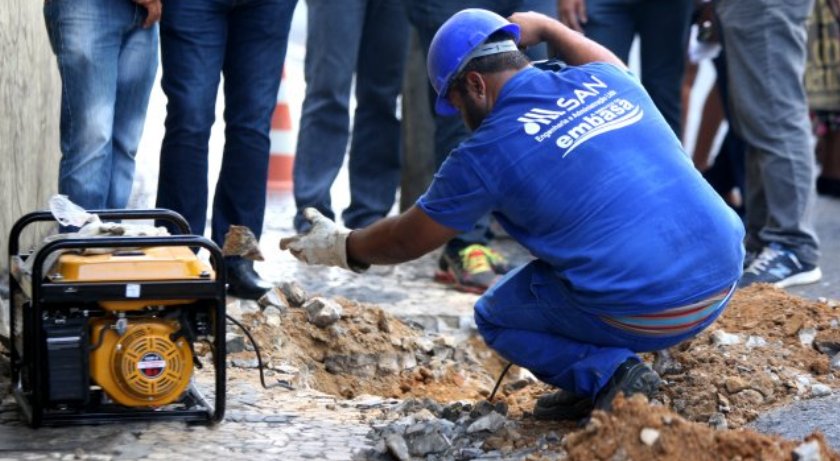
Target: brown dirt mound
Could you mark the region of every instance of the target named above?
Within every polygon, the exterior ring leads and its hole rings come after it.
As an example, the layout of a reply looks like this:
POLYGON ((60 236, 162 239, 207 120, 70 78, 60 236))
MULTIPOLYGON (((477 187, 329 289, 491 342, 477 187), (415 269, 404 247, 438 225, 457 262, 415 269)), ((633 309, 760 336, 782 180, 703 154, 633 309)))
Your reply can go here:
MULTIPOLYGON (((648 459, 667 460, 745 460, 784 461, 797 459, 792 452, 800 443, 760 434, 746 430, 716 431, 705 425, 687 421, 662 407, 648 405, 644 397, 636 396, 629 399, 617 398, 612 413, 596 412, 585 428, 566 437, 565 446, 570 460, 575 461, 648 459), (647 443, 643 442, 643 430, 648 437, 647 443)), ((819 445, 821 460, 840 461, 840 455, 828 449, 821 434, 808 436, 805 441, 815 440, 819 445)))
POLYGON ((820 382, 834 388, 840 384, 829 368, 829 356, 816 350, 813 346, 801 343, 799 334, 805 329, 813 329, 819 343, 839 334, 838 325, 840 311, 826 303, 810 301, 792 296, 781 290, 763 284, 738 291, 722 317, 707 330, 672 350, 673 358, 682 366, 682 373, 666 376, 664 403, 692 421, 706 422, 716 413, 725 414, 730 427, 739 427, 755 418, 759 413, 797 398, 808 398, 811 394, 811 385, 820 382), (741 340, 739 344, 725 346, 712 344, 712 337, 716 329, 739 335, 741 340))
MULTIPOLYGON (((492 388, 492 380, 479 365, 470 345, 458 346, 448 337, 430 337, 400 321, 376 306, 337 298, 344 312, 339 321, 327 328, 320 328, 308 322, 306 312, 301 309, 290 308, 283 314, 278 324, 271 325, 265 314, 261 312, 245 314, 243 320, 263 349, 264 360, 270 363, 270 368, 283 374, 290 366, 300 372, 287 378, 297 387, 311 388, 346 398, 367 394, 388 397, 431 397, 443 401, 480 398, 492 388)), ((249 358, 254 356, 249 352, 242 352, 231 357, 249 358)))

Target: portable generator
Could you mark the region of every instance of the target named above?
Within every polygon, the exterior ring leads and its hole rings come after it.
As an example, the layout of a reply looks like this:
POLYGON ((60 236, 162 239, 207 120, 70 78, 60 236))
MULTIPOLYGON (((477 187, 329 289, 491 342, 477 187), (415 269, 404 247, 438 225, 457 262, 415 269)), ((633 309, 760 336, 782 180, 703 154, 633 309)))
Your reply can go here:
POLYGON ((26 214, 14 224, 9 238, 11 375, 13 394, 30 426, 70 424, 99 424, 115 421, 161 419, 214 423, 223 419, 225 396, 225 273, 222 253, 212 241, 190 234, 189 226, 181 216, 169 210, 105 210, 92 212, 104 220, 156 220, 166 222, 180 233, 161 237, 74 237, 53 240, 28 253, 19 252, 21 232, 32 223, 56 221, 49 211, 26 214), (195 382, 193 370, 202 367, 193 346, 200 342, 209 345, 214 370, 213 404, 203 396, 195 382), (210 252, 209 264, 200 260, 195 253, 202 248, 210 252))

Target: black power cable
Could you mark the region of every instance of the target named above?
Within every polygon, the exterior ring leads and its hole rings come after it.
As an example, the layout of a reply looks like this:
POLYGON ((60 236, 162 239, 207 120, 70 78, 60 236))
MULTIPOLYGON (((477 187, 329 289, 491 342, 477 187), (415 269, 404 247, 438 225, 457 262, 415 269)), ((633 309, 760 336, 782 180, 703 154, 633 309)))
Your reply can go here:
POLYGON ((258 363, 260 379, 263 388, 267 389, 269 388, 266 384, 264 376, 264 369, 262 360, 260 350, 257 343, 252 336, 248 329, 235 319, 228 314, 225 314, 227 319, 232 322, 241 329, 246 336, 247 336, 254 348, 258 363))
POLYGON ((489 402, 493 400, 498 389, 503 379, 513 364, 512 362, 508 362, 506 366, 503 369, 488 399, 489 402))

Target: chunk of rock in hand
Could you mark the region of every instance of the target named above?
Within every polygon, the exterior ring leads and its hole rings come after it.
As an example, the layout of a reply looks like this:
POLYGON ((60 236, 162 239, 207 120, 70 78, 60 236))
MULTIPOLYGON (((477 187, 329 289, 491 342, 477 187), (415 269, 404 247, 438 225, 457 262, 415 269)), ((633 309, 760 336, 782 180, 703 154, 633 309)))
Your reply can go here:
POLYGON ((239 256, 252 261, 263 261, 264 258, 259 248, 258 241, 253 233, 248 227, 235 225, 231 225, 225 236, 222 251, 223 256, 239 256))

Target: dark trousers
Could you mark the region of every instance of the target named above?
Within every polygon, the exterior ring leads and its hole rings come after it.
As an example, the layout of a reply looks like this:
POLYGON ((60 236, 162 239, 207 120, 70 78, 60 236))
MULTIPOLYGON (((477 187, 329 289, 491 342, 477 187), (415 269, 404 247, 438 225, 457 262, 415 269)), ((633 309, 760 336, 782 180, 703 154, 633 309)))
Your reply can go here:
POLYGON ((204 233, 208 200, 208 142, 215 115, 215 106, 220 74, 224 75, 225 113, 225 142, 222 164, 215 192, 212 214, 212 238, 220 245, 230 224, 247 225, 259 238, 263 226, 270 141, 270 119, 276 103, 292 14, 297 0, 175 0, 166 3, 161 25, 162 87, 168 99, 165 136, 161 148, 157 206, 172 209, 184 215, 194 232, 200 235, 204 233))
POLYGON ((676 134, 680 137, 681 99, 681 85, 684 74, 684 66, 690 21, 693 4, 692 0, 586 0, 588 21, 585 25, 586 36, 608 48, 626 63, 635 34, 640 36, 641 70, 641 81, 657 107, 676 134))

